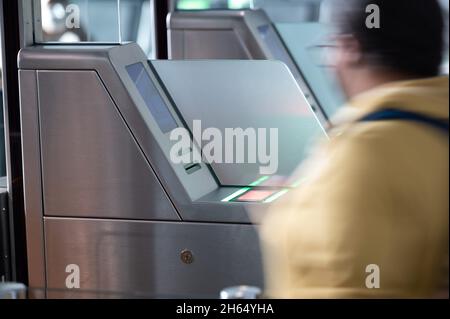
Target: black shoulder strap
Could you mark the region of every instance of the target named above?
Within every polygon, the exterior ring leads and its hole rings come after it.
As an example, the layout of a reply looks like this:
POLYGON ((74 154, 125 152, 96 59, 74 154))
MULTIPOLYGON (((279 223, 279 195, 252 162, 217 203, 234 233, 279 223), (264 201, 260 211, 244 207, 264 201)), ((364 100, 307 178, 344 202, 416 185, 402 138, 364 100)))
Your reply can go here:
POLYGON ((396 109, 385 109, 368 114, 359 120, 361 122, 375 121, 392 120, 400 120, 416 122, 432 127, 440 131, 444 134, 449 135, 449 121, 428 116, 413 112, 396 109))

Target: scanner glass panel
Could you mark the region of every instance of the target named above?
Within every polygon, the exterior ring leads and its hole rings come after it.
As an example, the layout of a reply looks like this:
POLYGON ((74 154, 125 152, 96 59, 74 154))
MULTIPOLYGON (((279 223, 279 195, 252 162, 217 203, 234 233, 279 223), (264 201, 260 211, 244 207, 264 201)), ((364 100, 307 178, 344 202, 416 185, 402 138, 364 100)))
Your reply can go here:
MULTIPOLYGON (((155 61, 151 62, 172 98, 190 131, 197 137, 197 129, 200 133, 209 128, 215 128, 221 132, 222 152, 221 162, 212 162, 211 167, 222 186, 247 186, 267 175, 290 176, 308 152, 309 146, 317 137, 325 135, 323 128, 310 107, 286 66, 280 62, 252 61, 211 60, 207 61, 155 61), (238 162, 234 152, 233 163, 227 162, 225 158, 225 146, 230 147, 227 132, 231 129, 249 130, 256 133, 256 142, 261 141, 265 148, 258 146, 253 150, 257 153, 256 162, 248 162, 248 136, 245 137, 245 162, 238 162), (271 174, 260 169, 274 164, 275 171, 271 174), (270 149, 274 143, 269 140, 276 137, 277 148, 270 149), (270 129, 276 129, 278 136, 273 135, 270 129)), ((200 138, 201 148, 210 143, 212 139, 200 138)), ((237 142, 234 138, 233 152, 237 150, 237 142)), ((283 186, 285 179, 277 179, 283 186)))
POLYGON ((269 49, 274 58, 281 61, 285 63, 291 71, 297 80, 301 75, 294 71, 297 69, 294 64, 289 54, 285 49, 276 32, 270 25, 262 25, 257 28, 258 32, 262 39, 269 49))
POLYGON ((325 59, 326 38, 330 34, 330 30, 324 25, 320 23, 279 23, 275 25, 281 37, 291 54, 300 71, 315 95, 328 117, 331 117, 345 101, 343 94, 334 75, 329 68, 325 59))

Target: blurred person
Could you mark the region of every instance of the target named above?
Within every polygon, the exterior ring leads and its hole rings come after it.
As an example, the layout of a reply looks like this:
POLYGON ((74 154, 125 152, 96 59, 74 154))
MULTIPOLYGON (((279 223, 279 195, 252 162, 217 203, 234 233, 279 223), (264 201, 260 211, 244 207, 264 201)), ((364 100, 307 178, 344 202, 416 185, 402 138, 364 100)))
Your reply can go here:
POLYGON ((266 292, 269 297, 284 298, 369 298, 437 297, 441 290, 448 298, 449 151, 448 147, 449 89, 448 76, 438 76, 443 50, 443 19, 437 0, 346 0, 337 2, 333 10, 333 19, 337 29, 333 44, 334 67, 341 84, 349 99, 348 105, 337 114, 328 139, 318 144, 310 158, 303 163, 292 178, 305 181, 270 207, 261 227, 261 235, 266 278, 266 292), (376 4, 380 10, 380 28, 366 27, 367 9, 368 4, 376 4))

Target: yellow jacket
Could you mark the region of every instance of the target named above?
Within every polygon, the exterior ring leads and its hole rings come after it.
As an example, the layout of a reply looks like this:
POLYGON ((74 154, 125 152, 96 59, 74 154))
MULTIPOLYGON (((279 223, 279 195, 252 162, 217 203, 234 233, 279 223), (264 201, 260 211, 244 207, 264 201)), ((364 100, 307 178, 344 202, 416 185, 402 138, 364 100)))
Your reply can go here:
POLYGON ((261 227, 261 235, 266 277, 266 289, 269 296, 281 298, 422 297, 432 296, 448 276, 449 174, 449 141, 445 134, 419 123, 397 121, 356 122, 364 115, 387 106, 449 120, 449 87, 448 76, 426 79, 391 83, 362 94, 351 101, 337 116, 338 125, 330 132, 330 139, 322 142, 295 175, 295 179, 305 179, 301 185, 283 197, 271 207, 261 227), (379 288, 369 288, 379 282, 379 288))

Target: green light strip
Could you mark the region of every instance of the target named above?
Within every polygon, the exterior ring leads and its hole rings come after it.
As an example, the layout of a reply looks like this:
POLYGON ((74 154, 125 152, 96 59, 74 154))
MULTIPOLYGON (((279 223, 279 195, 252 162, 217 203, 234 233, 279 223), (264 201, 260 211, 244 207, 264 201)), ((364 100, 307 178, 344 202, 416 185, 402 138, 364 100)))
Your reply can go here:
POLYGON ((302 178, 298 180, 292 184, 291 183, 291 187, 295 188, 299 186, 306 181, 306 178, 302 178))
POLYGON ((251 189, 250 187, 244 187, 233 193, 220 201, 224 202, 228 202, 240 195, 251 189))
POLYGON ((228 0, 228 8, 231 9, 237 9, 250 8, 251 6, 251 2, 248 0, 228 0))
POLYGON ((198 10, 209 9, 210 7, 209 1, 207 0, 180 0, 177 5, 177 9, 182 10, 198 10))
POLYGON ((268 177, 270 176, 262 176, 262 177, 248 185, 251 186, 256 186, 260 184, 270 178, 268 177))
POLYGON ((288 189, 284 189, 280 191, 267 198, 267 199, 262 202, 266 203, 269 203, 274 201, 279 198, 285 194, 290 190, 288 189))

